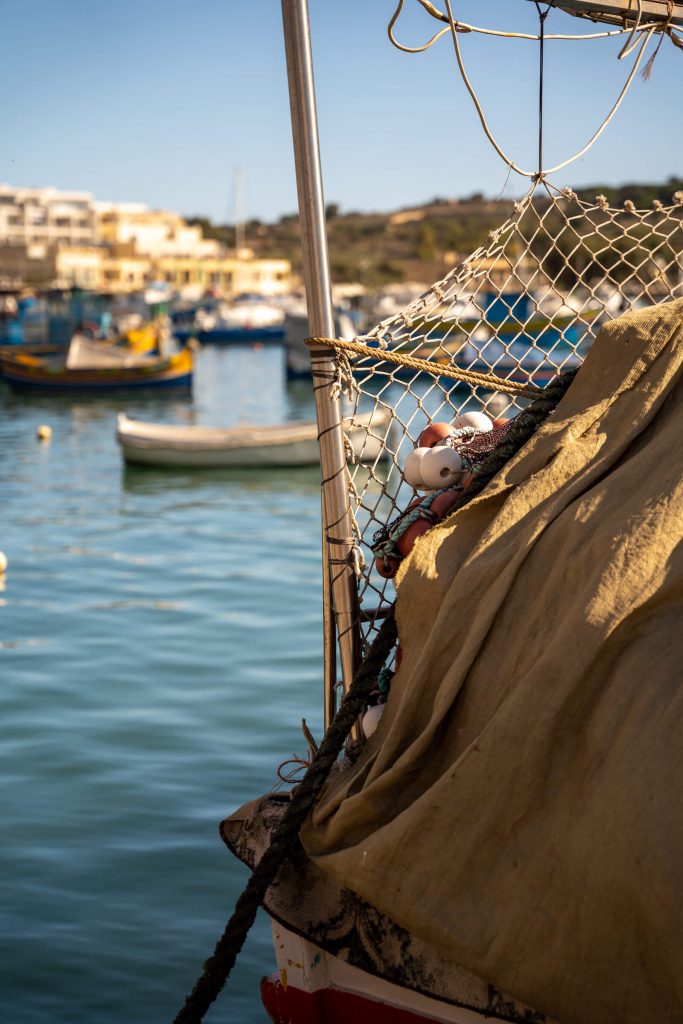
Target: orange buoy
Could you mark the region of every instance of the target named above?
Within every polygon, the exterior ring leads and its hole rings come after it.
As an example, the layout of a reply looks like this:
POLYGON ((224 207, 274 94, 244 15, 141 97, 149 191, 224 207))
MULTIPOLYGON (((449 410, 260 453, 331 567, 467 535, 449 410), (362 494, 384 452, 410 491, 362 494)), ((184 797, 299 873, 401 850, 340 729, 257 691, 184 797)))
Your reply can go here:
POLYGON ((418 447, 422 447, 431 448, 439 441, 447 437, 452 433, 453 429, 451 424, 443 422, 437 422, 429 425, 420 433, 418 440, 418 447))

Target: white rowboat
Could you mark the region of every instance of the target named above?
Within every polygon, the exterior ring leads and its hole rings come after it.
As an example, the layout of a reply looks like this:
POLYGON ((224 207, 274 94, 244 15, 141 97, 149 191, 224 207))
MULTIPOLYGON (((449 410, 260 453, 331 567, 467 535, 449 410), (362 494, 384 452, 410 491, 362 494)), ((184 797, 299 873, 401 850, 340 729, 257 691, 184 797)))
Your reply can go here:
MULTIPOLYGON (((259 468, 318 465, 320 460, 317 425, 313 422, 299 422, 271 426, 249 425, 227 428, 152 423, 130 419, 122 412, 118 416, 116 437, 127 463, 184 467, 248 467, 259 468)), ((386 456, 385 440, 390 418, 388 412, 377 410, 344 423, 357 462, 370 463, 386 456)))

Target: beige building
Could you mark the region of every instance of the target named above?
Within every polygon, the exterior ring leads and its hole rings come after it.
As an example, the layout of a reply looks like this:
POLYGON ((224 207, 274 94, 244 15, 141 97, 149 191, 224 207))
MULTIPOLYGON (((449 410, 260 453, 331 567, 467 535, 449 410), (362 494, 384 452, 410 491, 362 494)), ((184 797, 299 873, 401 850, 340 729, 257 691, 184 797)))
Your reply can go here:
POLYGON ((246 292, 270 295, 288 294, 292 287, 290 261, 254 258, 250 249, 240 250, 239 257, 227 254, 218 241, 204 238, 200 228, 188 225, 180 215, 167 211, 149 209, 142 204, 95 203, 90 194, 60 192, 55 189, 18 189, 0 184, 0 279, 13 285, 78 287, 109 292, 142 291, 154 282, 162 282, 189 298, 197 298, 211 290, 227 298, 246 292))
POLYGON ((94 246, 65 246, 38 244, 23 245, 0 245, 0 280, 4 285, 19 288, 24 286, 39 287, 53 286, 66 287, 73 285, 90 290, 99 290, 102 277, 102 250, 94 246))
POLYGON ((155 280, 164 282, 181 292, 201 294, 211 291, 217 292, 228 298, 247 292, 252 292, 265 295, 281 295, 291 292, 291 266, 288 260, 262 260, 251 258, 222 257, 202 260, 179 257, 164 257, 154 261, 155 280))
POLYGON ((149 210, 144 204, 124 204, 96 203, 98 239, 106 245, 133 244, 138 254, 155 258, 173 256, 200 259, 219 256, 221 247, 217 241, 203 238, 201 229, 188 225, 178 214, 162 210, 149 210))

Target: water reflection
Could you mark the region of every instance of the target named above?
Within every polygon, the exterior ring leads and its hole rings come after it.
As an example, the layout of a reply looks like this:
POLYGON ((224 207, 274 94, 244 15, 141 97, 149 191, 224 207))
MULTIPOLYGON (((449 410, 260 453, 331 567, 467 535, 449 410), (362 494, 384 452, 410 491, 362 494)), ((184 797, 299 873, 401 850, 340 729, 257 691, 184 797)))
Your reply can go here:
POLYGON ((314 493, 320 490, 320 467, 276 467, 266 470, 258 468, 206 468, 190 469, 129 465, 124 465, 122 477, 123 488, 126 492, 151 495, 184 490, 215 488, 219 487, 225 490, 238 489, 243 491, 276 492, 286 489, 290 493, 314 493))

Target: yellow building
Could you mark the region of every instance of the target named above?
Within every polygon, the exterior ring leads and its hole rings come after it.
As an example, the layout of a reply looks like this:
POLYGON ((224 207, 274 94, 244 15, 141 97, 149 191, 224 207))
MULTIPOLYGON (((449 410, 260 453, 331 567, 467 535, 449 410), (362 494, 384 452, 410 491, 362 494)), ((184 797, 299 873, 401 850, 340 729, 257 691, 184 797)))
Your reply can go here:
POLYGON ((228 298, 247 292, 272 296, 286 294, 292 290, 291 264, 286 260, 238 259, 234 257, 197 258, 168 256, 153 260, 154 280, 163 281, 177 291, 199 295, 213 290, 228 298))
POLYGON ((227 298, 246 292, 268 295, 287 294, 291 289, 291 266, 288 260, 270 259, 255 259, 249 249, 240 250, 239 256, 226 254, 217 240, 203 238, 200 228, 188 225, 178 214, 162 210, 150 210, 142 204, 109 204, 97 203, 98 233, 101 242, 111 250, 111 258, 106 261, 106 287, 133 290, 138 287, 141 274, 145 277, 144 284, 161 281, 188 297, 199 297, 209 291, 215 291, 227 298), (115 259, 127 261, 118 273, 115 259), (134 256, 142 262, 136 264, 131 262, 134 256), (147 269, 143 270, 143 260, 147 260, 147 269))

